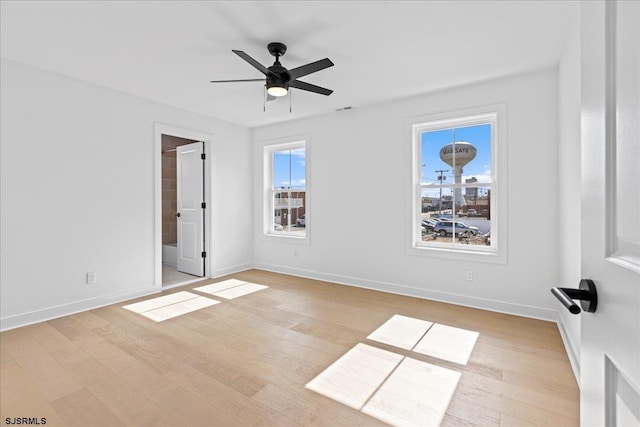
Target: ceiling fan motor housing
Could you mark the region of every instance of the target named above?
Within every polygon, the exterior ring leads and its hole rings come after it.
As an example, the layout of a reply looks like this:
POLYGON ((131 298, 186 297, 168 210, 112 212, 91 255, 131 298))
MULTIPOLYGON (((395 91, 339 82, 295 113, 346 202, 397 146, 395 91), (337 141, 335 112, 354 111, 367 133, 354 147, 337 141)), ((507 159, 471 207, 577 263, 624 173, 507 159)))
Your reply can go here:
POLYGON ((276 61, 272 66, 268 67, 268 69, 272 74, 267 76, 267 78, 278 76, 281 80, 289 82, 288 81, 290 80, 290 76, 287 69, 281 65, 279 61, 276 61))

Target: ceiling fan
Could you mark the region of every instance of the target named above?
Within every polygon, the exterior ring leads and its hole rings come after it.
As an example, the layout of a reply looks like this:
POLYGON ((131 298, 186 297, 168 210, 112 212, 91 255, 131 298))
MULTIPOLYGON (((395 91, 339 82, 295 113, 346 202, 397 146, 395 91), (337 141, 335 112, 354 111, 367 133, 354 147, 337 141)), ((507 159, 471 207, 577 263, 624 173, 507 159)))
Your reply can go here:
POLYGON ((272 97, 278 97, 285 96, 288 92, 289 88, 294 88, 303 90, 328 96, 334 91, 328 89, 298 80, 299 78, 335 65, 327 58, 320 60, 289 70, 281 65, 279 58, 285 54, 287 47, 285 44, 278 42, 273 42, 268 44, 267 48, 271 55, 275 56, 275 61, 273 65, 269 67, 265 67, 256 60, 244 52, 239 50, 231 50, 266 76, 265 78, 255 79, 223 80, 210 81, 213 83, 241 82, 264 81, 267 90, 268 100, 275 99, 272 97))

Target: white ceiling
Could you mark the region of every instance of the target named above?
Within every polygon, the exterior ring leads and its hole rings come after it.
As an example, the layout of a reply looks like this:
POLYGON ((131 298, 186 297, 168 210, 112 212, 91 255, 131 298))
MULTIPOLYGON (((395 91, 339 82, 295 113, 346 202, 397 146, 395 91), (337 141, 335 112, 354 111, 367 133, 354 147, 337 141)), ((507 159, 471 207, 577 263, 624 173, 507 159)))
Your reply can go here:
POLYGON ((231 2, 145 1, 125 2, 71 1, 15 2, 2 0, 0 8, 0 52, 3 57, 188 110, 250 127, 327 113, 346 106, 360 107, 445 88, 552 66, 559 62, 569 35, 577 20, 579 3, 575 1, 288 1, 231 2), (274 63, 265 46, 272 41, 287 43, 288 51, 281 61, 285 67, 292 68, 327 57, 335 63, 333 67, 300 79, 335 90, 330 97, 293 90, 293 113, 289 113, 289 96, 267 103, 267 111, 263 113, 263 86, 260 82, 212 84, 208 80, 260 78, 260 73, 233 53, 231 49, 243 50, 266 66, 274 63))

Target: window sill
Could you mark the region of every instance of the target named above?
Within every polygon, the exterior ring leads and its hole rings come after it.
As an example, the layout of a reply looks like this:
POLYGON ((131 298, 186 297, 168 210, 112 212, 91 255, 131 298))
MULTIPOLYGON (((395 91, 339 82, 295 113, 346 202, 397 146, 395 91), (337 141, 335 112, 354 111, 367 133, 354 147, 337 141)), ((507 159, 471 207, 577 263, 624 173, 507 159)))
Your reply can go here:
POLYGON ((262 238, 266 240, 285 242, 289 243, 302 244, 309 244, 309 239, 308 235, 304 236, 293 235, 289 234, 269 233, 262 233, 262 238))
POLYGON ((427 257, 441 259, 445 259, 496 264, 507 264, 506 255, 500 253, 500 251, 482 251, 466 250, 461 248, 445 247, 430 247, 413 245, 407 249, 407 254, 411 255, 427 257))

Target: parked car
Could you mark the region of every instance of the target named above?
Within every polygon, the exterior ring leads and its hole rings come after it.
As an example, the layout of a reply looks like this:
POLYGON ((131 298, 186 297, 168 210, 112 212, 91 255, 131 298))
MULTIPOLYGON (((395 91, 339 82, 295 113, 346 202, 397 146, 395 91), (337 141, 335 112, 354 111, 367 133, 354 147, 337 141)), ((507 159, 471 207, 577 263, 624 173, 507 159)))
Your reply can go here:
POLYGON ((296 219, 296 223, 297 225, 302 227, 306 227, 306 219, 305 215, 307 214, 304 214, 302 215, 296 219))
POLYGON ((423 219, 421 222, 421 226, 425 228, 427 232, 433 232, 436 224, 437 224, 438 221, 433 219, 423 219))
POLYGON ((457 236, 461 233, 469 235, 474 235, 479 233, 478 227, 470 226, 463 222, 459 221, 453 221, 445 220, 443 221, 439 221, 434 228, 434 232, 438 233, 439 235, 444 237, 449 234, 453 234, 454 226, 455 222, 455 235, 457 236))

